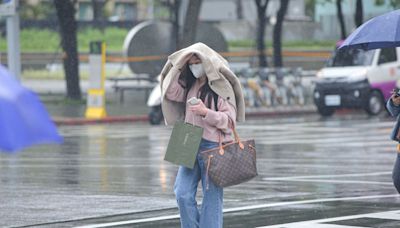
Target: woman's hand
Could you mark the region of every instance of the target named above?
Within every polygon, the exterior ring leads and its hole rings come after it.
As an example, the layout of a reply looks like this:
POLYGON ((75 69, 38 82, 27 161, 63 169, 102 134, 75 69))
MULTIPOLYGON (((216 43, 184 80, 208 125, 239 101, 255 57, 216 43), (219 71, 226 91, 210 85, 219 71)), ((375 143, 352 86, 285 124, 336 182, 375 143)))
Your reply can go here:
POLYGON ((192 111, 195 115, 206 116, 206 115, 208 111, 208 109, 200 99, 199 102, 199 103, 195 105, 192 105, 188 104, 189 106, 189 111, 192 111))

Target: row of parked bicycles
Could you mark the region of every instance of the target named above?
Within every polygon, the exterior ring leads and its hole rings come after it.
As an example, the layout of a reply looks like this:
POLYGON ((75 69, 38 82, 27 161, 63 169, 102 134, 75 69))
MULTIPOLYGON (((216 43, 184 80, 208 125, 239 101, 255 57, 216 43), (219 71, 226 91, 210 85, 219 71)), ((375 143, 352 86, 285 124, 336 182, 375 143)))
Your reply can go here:
POLYGON ((302 68, 244 68, 234 70, 242 85, 246 104, 249 107, 255 107, 285 105, 289 105, 293 104, 302 105, 306 104, 306 91, 302 83, 302 76, 303 72, 302 68))

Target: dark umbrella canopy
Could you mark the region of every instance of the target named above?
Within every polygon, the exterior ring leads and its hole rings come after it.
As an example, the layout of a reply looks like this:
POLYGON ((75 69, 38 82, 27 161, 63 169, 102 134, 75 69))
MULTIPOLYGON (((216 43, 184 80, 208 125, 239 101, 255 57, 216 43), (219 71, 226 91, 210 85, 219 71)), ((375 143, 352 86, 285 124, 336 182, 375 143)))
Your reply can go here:
POLYGON ((10 73, 4 66, 0 65, 0 152, 14 152, 35 144, 48 143, 61 143, 62 139, 58 133, 54 124, 51 120, 45 108, 36 95, 36 94, 20 85, 20 84, 10 73))
POLYGON ((363 24, 347 37, 339 49, 354 48, 360 48, 366 50, 381 48, 394 47, 400 46, 400 10, 396 10, 373 18, 363 24))

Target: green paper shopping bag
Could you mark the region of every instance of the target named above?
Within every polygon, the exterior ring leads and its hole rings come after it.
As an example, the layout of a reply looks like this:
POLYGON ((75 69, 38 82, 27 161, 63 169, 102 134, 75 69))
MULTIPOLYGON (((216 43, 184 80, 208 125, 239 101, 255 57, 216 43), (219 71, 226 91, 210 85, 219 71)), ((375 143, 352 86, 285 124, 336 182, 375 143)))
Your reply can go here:
POLYGON ((164 160, 168 161, 175 164, 184 166, 192 169, 194 166, 203 133, 203 128, 187 123, 179 121, 175 123, 174 127, 171 134, 164 160))

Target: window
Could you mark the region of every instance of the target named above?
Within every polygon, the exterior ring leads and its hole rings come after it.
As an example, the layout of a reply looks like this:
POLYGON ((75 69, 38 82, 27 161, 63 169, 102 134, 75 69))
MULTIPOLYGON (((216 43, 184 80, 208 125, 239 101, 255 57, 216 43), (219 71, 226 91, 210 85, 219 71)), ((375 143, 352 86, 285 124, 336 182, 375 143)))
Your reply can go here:
POLYGON ((344 50, 336 50, 334 54, 333 58, 330 59, 327 64, 328 67, 334 67, 353 66, 367 66, 372 64, 372 62, 375 50, 366 51, 359 49, 346 49, 344 50))
POLYGON ((129 3, 121 2, 117 2, 116 4, 115 2, 114 15, 118 17, 118 20, 124 21, 131 20, 136 20, 138 15, 136 3, 129 3))
POLYGON ((87 2, 80 2, 79 5, 77 13, 78 19, 79 20, 84 21, 88 21, 93 19, 93 12, 92 8, 91 3, 87 2))
POLYGON ((379 60, 378 59, 378 64, 388 63, 389 62, 393 62, 397 61, 397 57, 396 50, 395 48, 383 48, 380 53, 379 60))

